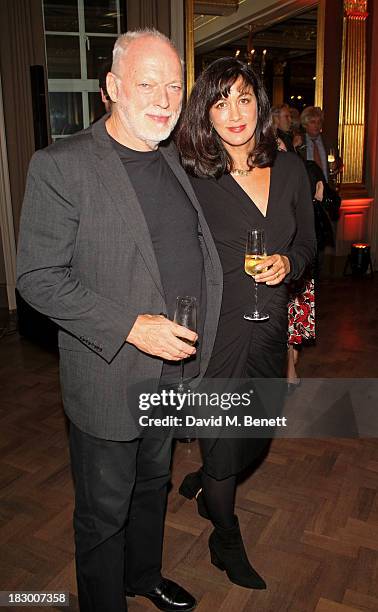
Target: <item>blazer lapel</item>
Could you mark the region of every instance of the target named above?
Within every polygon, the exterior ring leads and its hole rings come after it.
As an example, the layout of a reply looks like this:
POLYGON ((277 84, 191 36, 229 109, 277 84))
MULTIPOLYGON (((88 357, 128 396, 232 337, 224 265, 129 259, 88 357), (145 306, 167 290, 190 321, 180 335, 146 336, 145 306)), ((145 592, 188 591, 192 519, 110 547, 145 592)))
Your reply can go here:
POLYGON ((149 230, 135 191, 122 163, 112 146, 105 128, 105 116, 92 126, 92 131, 95 142, 96 168, 102 182, 105 186, 115 207, 132 235, 158 289, 162 296, 165 297, 158 266, 149 230))

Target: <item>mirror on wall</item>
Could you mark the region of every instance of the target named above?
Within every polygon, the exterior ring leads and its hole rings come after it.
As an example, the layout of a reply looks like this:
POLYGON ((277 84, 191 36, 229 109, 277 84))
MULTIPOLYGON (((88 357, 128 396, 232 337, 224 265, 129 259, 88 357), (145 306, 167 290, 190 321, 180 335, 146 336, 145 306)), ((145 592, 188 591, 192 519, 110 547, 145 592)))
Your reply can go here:
MULTIPOLYGON (((293 2, 291 10, 285 13, 265 11, 266 17, 260 15, 256 16, 256 2, 246 0, 242 3, 235 0, 227 2, 187 0, 187 9, 192 10, 192 75, 193 81, 207 65, 219 57, 234 56, 250 63, 263 79, 272 104, 276 105, 286 102, 302 111, 305 106, 314 105, 316 84, 316 48, 318 31, 317 16, 317 2, 313 2, 303 11, 303 2, 299 10, 297 3, 293 2)), ((187 24, 187 34, 191 28, 187 24)))

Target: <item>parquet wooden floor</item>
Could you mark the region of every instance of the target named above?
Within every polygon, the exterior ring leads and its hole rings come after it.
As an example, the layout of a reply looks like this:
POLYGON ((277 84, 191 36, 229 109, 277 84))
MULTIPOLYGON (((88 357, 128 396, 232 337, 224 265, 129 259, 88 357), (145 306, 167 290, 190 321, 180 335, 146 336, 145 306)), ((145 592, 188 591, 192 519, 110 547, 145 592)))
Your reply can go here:
MULTIPOLYGON (((378 444, 376 439, 337 439, 319 440, 287 439, 274 441, 265 462, 238 488, 237 511, 250 559, 269 584, 266 592, 250 591, 231 584, 225 575, 210 564, 207 542, 210 531, 209 523, 197 515, 194 504, 177 495, 177 487, 185 474, 198 468, 200 461, 197 443, 176 445, 166 525, 164 567, 166 575, 178 581, 195 594, 198 600, 197 612, 335 612, 378 611, 378 444)), ((68 458, 66 428, 60 401, 57 357, 14 335, 0 340, 0 590, 65 590, 71 593, 70 608, 54 608, 73 612, 77 610, 71 519, 72 509, 72 486, 68 458)), ((377 377, 378 316, 378 281, 346 279, 323 284, 317 303, 318 340, 316 346, 303 350, 300 368, 302 376, 377 377)), ((148 612, 155 608, 144 599, 129 600, 129 612, 148 612)))

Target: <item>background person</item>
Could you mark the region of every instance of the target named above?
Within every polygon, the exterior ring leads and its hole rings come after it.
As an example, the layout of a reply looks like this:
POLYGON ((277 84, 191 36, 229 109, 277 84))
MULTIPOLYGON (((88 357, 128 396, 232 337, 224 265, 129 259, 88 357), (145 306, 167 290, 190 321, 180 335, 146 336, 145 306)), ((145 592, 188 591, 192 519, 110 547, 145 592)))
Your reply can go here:
POLYGON ((303 146, 304 134, 303 129, 301 125, 300 118, 300 113, 297 108, 289 106, 290 120, 290 131, 292 135, 293 141, 293 146, 296 152, 298 152, 299 147, 303 146))
POLYGON ((283 104, 272 107, 271 111, 273 123, 273 128, 275 132, 277 137, 284 143, 284 147, 280 147, 279 146, 280 150, 284 150, 292 152, 296 152, 293 145, 293 135, 291 131, 291 117, 289 107, 287 104, 283 104))
MULTIPOLYGON (((299 386, 301 382, 296 370, 299 359, 299 351, 302 347, 303 343, 315 340, 315 306, 314 265, 306 266, 302 278, 290 283, 290 291, 288 303, 288 342, 287 365, 287 389, 288 393, 292 393, 299 386)), ((320 180, 317 184, 315 180, 315 184, 311 183, 313 197, 323 199, 323 185, 320 180)), ((323 176, 320 167, 314 162, 304 162, 310 179, 314 176, 311 170, 315 167, 319 173, 323 176)), ((287 151, 281 140, 277 138, 277 147, 279 151, 287 151)), ((317 243, 319 248, 319 242, 317 238, 317 243)))
POLYGON ((335 243, 333 225, 326 207, 326 194, 330 189, 326 182, 324 175, 320 167, 313 161, 306 161, 305 165, 309 177, 314 208, 317 249, 313 265, 307 269, 301 282, 292 284, 292 292, 290 296, 288 307, 289 316, 288 365, 287 375, 289 391, 294 391, 300 382, 296 369, 299 361, 300 349, 309 342, 313 342, 316 338, 315 317, 315 291, 320 275, 324 259, 324 251, 327 246, 333 247, 335 243))
POLYGON ((340 170, 342 166, 342 161, 338 154, 336 146, 331 142, 327 138, 323 133, 323 125, 324 117, 323 112, 320 107, 309 106, 304 109, 301 114, 301 123, 305 132, 304 141, 305 146, 298 149, 299 154, 306 160, 313 161, 320 167, 325 177, 327 183, 330 181, 331 172, 336 172, 340 170), (329 164, 328 160, 328 155, 332 150, 335 160, 329 164))

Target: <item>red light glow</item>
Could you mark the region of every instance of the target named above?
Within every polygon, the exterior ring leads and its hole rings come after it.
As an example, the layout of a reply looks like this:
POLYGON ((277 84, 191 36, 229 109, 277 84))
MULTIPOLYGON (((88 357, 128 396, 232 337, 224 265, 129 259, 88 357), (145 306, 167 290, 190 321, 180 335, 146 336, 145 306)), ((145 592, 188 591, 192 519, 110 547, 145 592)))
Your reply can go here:
POLYGON ((364 249, 369 248, 370 245, 366 243, 353 243, 352 246, 353 248, 364 249))

